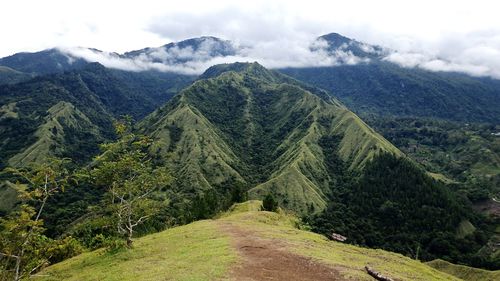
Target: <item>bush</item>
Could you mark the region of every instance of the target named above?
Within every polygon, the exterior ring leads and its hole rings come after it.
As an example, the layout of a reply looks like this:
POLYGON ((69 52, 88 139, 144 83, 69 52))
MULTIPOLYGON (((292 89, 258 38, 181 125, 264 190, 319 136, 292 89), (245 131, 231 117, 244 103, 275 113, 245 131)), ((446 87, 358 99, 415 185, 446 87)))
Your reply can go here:
POLYGON ((263 203, 262 210, 265 211, 275 212, 276 211, 278 207, 278 203, 274 198, 272 194, 269 194, 264 198, 263 203))

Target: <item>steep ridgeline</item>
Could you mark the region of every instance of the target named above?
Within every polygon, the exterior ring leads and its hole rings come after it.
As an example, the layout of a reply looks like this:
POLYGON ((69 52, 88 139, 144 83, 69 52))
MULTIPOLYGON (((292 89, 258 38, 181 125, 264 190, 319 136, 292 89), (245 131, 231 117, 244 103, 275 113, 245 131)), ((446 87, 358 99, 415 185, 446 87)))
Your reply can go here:
POLYGON ((308 92, 307 87, 292 79, 264 68, 258 64, 236 64, 212 66, 197 82, 184 90, 165 106, 156 111, 139 124, 142 132, 154 138, 153 154, 167 160, 177 180, 177 186, 185 192, 204 195, 216 192, 219 204, 236 196, 235 189, 247 190, 250 198, 261 198, 270 193, 277 198, 281 206, 294 210, 302 214, 321 211, 327 206, 328 197, 338 180, 334 169, 341 169, 331 164, 336 158, 341 166, 357 172, 375 155, 381 152, 401 154, 397 149, 370 128, 353 113, 321 91, 313 89, 308 92))
POLYGON ((10 165, 19 166, 40 161, 47 156, 53 155, 70 157, 78 161, 85 161, 98 152, 98 143, 113 136, 112 119, 127 114, 137 119, 141 118, 151 112, 171 97, 175 92, 192 78, 176 80, 162 74, 145 72, 136 74, 127 72, 109 70, 98 64, 88 64, 83 69, 51 75, 39 76, 21 83, 0 86, 0 166, 10 165))

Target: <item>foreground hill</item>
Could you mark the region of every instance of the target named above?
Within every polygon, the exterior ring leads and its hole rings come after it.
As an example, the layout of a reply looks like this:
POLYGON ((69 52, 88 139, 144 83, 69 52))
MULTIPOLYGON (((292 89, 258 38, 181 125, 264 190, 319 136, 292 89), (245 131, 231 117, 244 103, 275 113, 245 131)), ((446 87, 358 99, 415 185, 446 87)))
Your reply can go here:
POLYGON ((103 250, 86 253, 47 268, 37 275, 36 280, 261 280, 265 279, 282 280, 374 280, 363 268, 368 265, 384 275, 399 280, 461 280, 452 276, 434 269, 422 263, 394 253, 357 247, 330 241, 322 236, 297 228, 299 221, 295 217, 281 213, 261 212, 259 201, 250 201, 245 203, 235 205, 229 213, 222 215, 219 219, 201 221, 137 239, 134 249, 111 252, 103 250))

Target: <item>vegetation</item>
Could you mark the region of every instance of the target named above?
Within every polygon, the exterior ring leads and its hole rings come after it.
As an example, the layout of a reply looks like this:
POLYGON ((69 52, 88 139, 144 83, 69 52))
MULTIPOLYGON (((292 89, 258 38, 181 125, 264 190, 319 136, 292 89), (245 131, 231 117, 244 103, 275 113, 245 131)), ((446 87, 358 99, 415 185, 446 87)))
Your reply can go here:
POLYGON ((138 126, 141 132, 153 138, 152 154, 166 160, 176 180, 175 185, 179 192, 189 193, 193 201, 203 199, 214 210, 226 210, 233 202, 231 189, 236 185, 251 198, 263 198, 271 192, 281 206, 306 215, 311 208, 318 212, 325 208, 329 189, 326 179, 331 178, 323 164, 325 157, 317 141, 323 137, 339 136, 340 142, 339 157, 348 163, 350 169, 361 169, 366 162, 380 151, 388 151, 399 154, 397 149, 363 123, 359 118, 319 90, 304 90, 299 82, 270 71, 257 64, 235 64, 218 66, 208 69, 203 78, 184 90, 170 102, 140 122, 138 126))
MULTIPOLYGON (((135 81, 121 83, 127 74, 109 71, 95 63, 81 70, 37 78, 20 84, 0 86, 2 105, 0 119, 8 140, 0 143, 3 163, 18 166, 40 162, 50 156, 78 156, 79 180, 68 192, 52 194, 44 202, 44 212, 30 225, 31 209, 41 207, 36 201, 28 202, 14 211, 6 221, 6 233, 13 235, 7 222, 21 217, 25 218, 24 229, 36 230, 41 240, 62 243, 65 253, 53 256, 67 257, 82 247, 91 250, 106 247, 108 252, 89 253, 76 268, 96 264, 95 272, 113 262, 116 257, 133 260, 144 255, 146 250, 141 248, 141 236, 197 220, 211 218, 230 208, 233 203, 251 199, 264 199, 263 208, 267 210, 290 210, 307 219, 314 231, 330 236, 333 232, 347 236, 350 243, 396 251, 416 259, 430 260, 436 258, 490 268, 498 267, 498 258, 479 254, 492 235, 491 221, 471 211, 468 199, 475 193, 463 188, 436 181, 394 146, 337 101, 323 92, 254 63, 223 65, 210 68, 202 77, 133 127, 130 118, 116 123, 116 133, 109 128, 115 119, 144 97, 132 91, 135 81), (91 160, 101 140, 108 140, 101 148, 101 154, 91 160), (21 130, 29 137, 19 142, 14 141, 21 130), (42 231, 41 218, 47 231, 42 231), (126 243, 128 249, 120 249, 126 243)), ((453 136, 443 137, 423 130, 404 135, 426 144, 426 139, 451 147, 453 136)), ((130 112, 137 118, 145 115, 153 104, 148 102, 166 97, 158 93, 130 112)), ((278 220, 283 225, 282 217, 263 212, 259 219, 278 220)), ((483 136, 488 148, 496 152, 492 138, 483 136)), ((38 256, 37 264, 43 261, 54 262, 52 257, 38 256)), ((159 77, 145 77, 152 85, 152 92, 159 77)), ((78 279, 87 277, 74 272, 66 277, 78 279)), ((287 216, 294 225, 303 225, 298 219, 287 216)), ((496 158, 492 157, 491 170, 495 172, 496 158)), ((1 193, 13 197, 11 189, 1 193)), ((35 249, 46 249, 45 245, 37 244, 35 249)), ((434 170, 449 176, 448 170, 434 170)), ((2 205, 16 207, 15 201, 2 205)), ((192 276, 182 271, 179 276, 192 276)))
POLYGON ((279 240, 283 251, 287 251, 310 258, 314 261, 318 260, 334 268, 340 268, 341 278, 361 280, 373 280, 363 269, 365 265, 369 264, 386 275, 399 280, 460 280, 452 276, 434 269, 424 264, 401 255, 381 250, 375 250, 329 241, 321 235, 298 229, 299 221, 297 217, 284 213, 265 212, 259 211, 262 204, 260 201, 249 201, 232 207, 230 212, 226 212, 217 220, 204 220, 140 238, 135 242, 135 246, 132 250, 113 252, 104 252, 100 250, 84 254, 47 268, 36 277, 41 280, 129 280, 156 280, 160 277, 169 280, 211 280, 218 279, 225 280, 231 278, 230 271, 244 262, 230 242, 234 238, 220 226, 229 223, 259 240, 274 241, 279 240))
POLYGON ((477 78, 459 73, 442 72, 438 73, 415 68, 405 68, 389 62, 373 58, 370 63, 362 63, 354 65, 345 65, 329 67, 295 68, 279 70, 283 73, 310 84, 327 90, 338 98, 356 113, 363 115, 373 114, 382 116, 439 118, 453 121, 470 122, 485 122, 498 123, 500 119, 500 98, 499 93, 500 81, 488 78, 477 78))
POLYGON ((473 268, 462 265, 456 265, 443 260, 438 259, 427 263, 426 264, 436 269, 454 276, 463 280, 470 281, 482 280, 487 281, 492 281, 500 279, 500 270, 494 271, 490 271, 481 269, 473 268))
POLYGON ((39 76, 27 81, 10 85, 0 85, 0 133, 2 137, 0 144, 0 168, 9 165, 20 166, 32 162, 37 162, 36 155, 42 158, 47 154, 58 157, 69 157, 82 164, 87 162, 99 152, 98 144, 114 137, 112 122, 113 118, 118 118, 122 115, 131 115, 135 118, 141 118, 155 109, 158 105, 170 99, 177 90, 191 81, 192 77, 179 76, 149 72, 141 73, 134 73, 110 70, 97 63, 86 64, 78 69, 62 73, 39 76), (28 153, 31 158, 25 158, 28 153))
MULTIPOLYGON (((116 142, 102 145, 103 153, 95 160, 94 167, 91 173, 96 180, 97 185, 102 187, 107 190, 107 198, 105 201, 106 206, 110 209, 116 222, 118 233, 124 236, 128 247, 132 246, 134 231, 136 227, 142 224, 149 218, 155 215, 161 206, 160 201, 153 198, 153 193, 157 191, 161 188, 165 188, 169 183, 171 178, 168 172, 165 168, 155 168, 153 163, 147 152, 149 142, 148 138, 137 136, 130 132, 130 124, 124 123, 118 123, 116 126, 120 139, 116 142)), ((168 198, 161 198, 163 202, 168 198)))
POLYGON ((273 212, 277 211, 278 207, 278 203, 271 194, 269 194, 264 197, 262 206, 262 210, 267 211, 273 212))
POLYGON ((475 255, 486 242, 488 236, 485 231, 491 235, 491 231, 483 217, 476 215, 465 207, 464 201, 442 183, 434 180, 422 170, 409 161, 389 154, 381 154, 373 159, 366 167, 362 176, 345 181, 334 191, 330 204, 326 211, 310 219, 314 230, 329 236, 333 232, 347 236, 349 242, 403 253, 416 259, 431 260, 439 257, 454 262, 464 262, 477 266, 495 268, 499 260, 487 259, 475 255), (462 236, 456 234, 463 219, 468 219, 482 228, 462 236))
POLYGON ((236 251, 230 247, 230 238, 219 231, 218 227, 211 221, 200 221, 184 226, 178 227, 162 232, 143 237, 136 240, 132 249, 113 251, 106 251, 102 249, 84 254, 49 267, 36 276, 38 280, 115 280, 119 281, 130 280, 156 280, 160 279, 171 280, 214 280, 224 277, 237 259, 236 251))
POLYGON ((481 124, 452 122, 440 120, 419 118, 370 118, 368 122, 399 148, 418 162, 427 170, 436 173, 442 174, 451 182, 473 202, 484 200, 493 197, 500 197, 500 137, 493 135, 500 130, 500 127, 485 123, 481 124))
MULTIPOLYGON (((8 172, 12 173, 21 180, 15 186, 23 201, 19 210, 0 220, 0 262, 1 276, 3 280, 11 278, 16 281, 28 277, 50 261, 57 261, 75 254, 79 253, 78 245, 69 250, 70 245, 60 245, 43 235, 43 223, 41 216, 50 197, 59 192, 64 191, 65 187, 71 183, 71 175, 64 166, 65 161, 53 159, 42 165, 29 169, 8 169, 8 172), (70 252, 61 254, 61 250, 70 252)), ((73 241, 67 240, 65 244, 73 241)))

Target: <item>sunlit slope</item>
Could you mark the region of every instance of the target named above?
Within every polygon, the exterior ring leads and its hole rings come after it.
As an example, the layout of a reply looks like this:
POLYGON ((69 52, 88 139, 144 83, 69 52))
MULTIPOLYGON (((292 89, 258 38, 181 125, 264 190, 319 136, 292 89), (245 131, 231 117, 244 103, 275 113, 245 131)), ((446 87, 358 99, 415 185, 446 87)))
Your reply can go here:
POLYGON ((379 152, 389 152, 400 155, 397 149, 342 105, 319 90, 310 88, 292 79, 264 68, 257 63, 214 66, 202 78, 184 90, 172 101, 146 118, 139 126, 144 133, 152 137, 155 143, 153 153, 167 159, 181 186, 203 190, 212 188, 217 190, 230 189, 230 185, 239 184, 245 186, 252 198, 261 198, 270 192, 277 195, 283 206, 303 213, 311 209, 319 211, 325 208, 327 195, 331 190, 329 184, 336 175, 325 165, 325 145, 334 146, 335 156, 343 160, 350 170, 361 170, 366 162, 379 152))
POLYGON ((328 240, 320 235, 298 229, 299 222, 296 217, 282 213, 260 212, 261 201, 249 201, 235 206, 228 212, 216 220, 206 220, 167 230, 163 232, 136 239, 134 249, 115 252, 107 252, 102 250, 86 253, 47 268, 37 275, 36 280, 209 280, 237 280, 233 274, 235 268, 244 267, 246 262, 242 257, 239 249, 234 247, 236 239, 242 239, 226 231, 225 225, 250 233, 251 237, 263 241, 270 241, 280 245, 280 251, 292 253, 299 256, 308 257, 315 263, 320 263, 339 272, 339 280, 373 280, 364 269, 365 265, 369 265, 381 273, 396 280, 461 280, 434 269, 421 262, 393 253, 380 250, 367 249, 328 240))
POLYGON ((464 280, 477 281, 475 280, 489 281, 500 280, 500 270, 492 271, 481 269, 460 265, 453 264, 443 260, 435 260, 425 263, 428 265, 436 269, 449 274, 455 276, 464 280))

